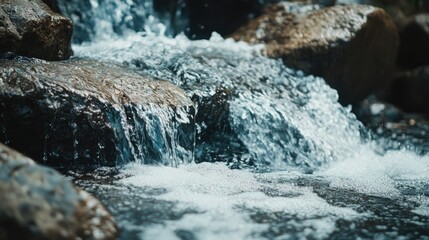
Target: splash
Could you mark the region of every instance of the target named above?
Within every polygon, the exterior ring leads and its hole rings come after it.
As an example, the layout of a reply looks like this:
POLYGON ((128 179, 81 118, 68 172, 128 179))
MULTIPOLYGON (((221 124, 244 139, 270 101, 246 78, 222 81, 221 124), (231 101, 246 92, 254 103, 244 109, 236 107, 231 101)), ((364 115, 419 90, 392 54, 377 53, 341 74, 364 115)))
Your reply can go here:
POLYGON ((142 73, 168 80, 186 90, 189 96, 195 101, 198 108, 208 112, 197 111, 197 121, 201 145, 210 146, 200 150, 198 161, 210 161, 213 157, 208 154, 226 146, 213 146, 212 140, 221 135, 228 141, 237 142, 238 148, 229 148, 234 154, 227 161, 250 159, 262 166, 269 166, 274 169, 284 169, 288 167, 301 167, 311 171, 336 160, 349 158, 356 147, 361 145, 362 140, 360 136, 363 128, 349 109, 343 107, 337 102, 338 96, 336 92, 328 87, 322 79, 311 76, 306 76, 301 72, 286 68, 281 61, 268 59, 260 55, 260 46, 251 47, 244 43, 236 43, 230 39, 223 39, 215 33, 210 40, 191 41, 180 35, 174 39, 154 35, 142 36, 136 35, 124 40, 75 46, 75 51, 78 56, 116 61, 136 69, 142 73), (216 111, 215 107, 222 109, 221 112, 216 111))

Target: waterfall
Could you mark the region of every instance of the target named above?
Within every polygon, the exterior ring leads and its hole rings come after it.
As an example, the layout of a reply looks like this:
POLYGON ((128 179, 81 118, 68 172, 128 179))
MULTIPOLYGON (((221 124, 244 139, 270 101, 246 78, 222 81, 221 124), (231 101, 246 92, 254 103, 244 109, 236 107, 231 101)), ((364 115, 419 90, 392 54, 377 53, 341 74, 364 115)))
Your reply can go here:
MULTIPOLYGON (((162 24, 166 19, 153 10, 154 1, 118 0, 102 1, 90 0, 81 15, 87 17, 74 20, 92 30, 97 30, 90 36, 91 42, 73 45, 76 57, 106 60, 123 64, 143 74, 167 80, 183 88, 197 106, 195 123, 198 130, 195 156, 186 156, 198 162, 209 161, 225 161, 232 166, 245 167, 249 165, 263 169, 283 169, 298 168, 310 172, 337 161, 352 158, 368 148, 383 148, 372 142, 363 126, 350 111, 339 104, 337 92, 329 87, 321 78, 304 75, 301 71, 288 68, 279 60, 268 59, 260 54, 261 46, 250 46, 245 43, 224 39, 214 32, 210 40, 191 41, 182 34, 172 38, 165 35, 169 28, 162 24), (131 22, 138 20, 142 22, 140 28, 131 22)), ((81 5, 71 2, 62 4, 61 9, 73 19, 73 11, 81 5)), ((165 137, 165 131, 159 129, 151 131, 154 135, 146 137, 156 139, 158 134, 165 137)), ((140 150, 146 146, 134 146, 133 157, 141 158, 140 150)), ((137 134, 142 129, 138 125, 127 134, 137 134)), ((172 156, 174 151, 164 144, 168 156, 172 156)), ((154 139, 153 146, 162 143, 154 139)), ((168 126, 167 120, 160 126, 168 126)), ((147 116, 139 118, 147 121, 147 116)))
POLYGON ((351 107, 343 107, 338 102, 338 94, 321 79, 287 67, 281 60, 269 59, 261 55, 262 46, 254 46, 224 38, 214 32, 209 40, 191 41, 182 34, 173 37, 168 34, 171 30, 167 20, 152 10, 153 1, 122 0, 88 1, 88 8, 80 8, 77 3, 67 2, 62 8, 84 10, 77 16, 65 11, 91 34, 84 40, 78 31, 73 47, 76 58, 103 60, 123 65, 143 75, 166 80, 182 88, 194 103, 195 111, 192 119, 185 117, 188 110, 148 107, 125 106, 116 124, 124 140, 123 147, 132 149, 128 162, 120 171, 119 177, 111 183, 99 182, 107 168, 98 169, 93 174, 97 180, 82 180, 78 183, 88 188, 110 207, 122 231, 121 239, 270 239, 397 238, 414 239, 426 234, 429 221, 429 158, 401 148, 396 145, 394 149, 382 139, 374 139, 351 111, 351 107), (143 20, 138 28, 132 24, 135 14, 133 8, 139 8, 143 20), (185 135, 185 128, 196 128, 195 139, 185 135), (155 148, 159 157, 150 160, 145 153, 155 148), (173 167, 155 166, 151 163, 159 163, 173 167), (181 164, 192 160, 200 164, 181 164))
POLYGON ((226 109, 221 113, 213 112, 211 116, 201 116, 196 119, 200 136, 206 136, 198 142, 206 147, 200 150, 198 161, 211 161, 209 153, 227 147, 234 153, 229 159, 223 159, 230 162, 251 159, 260 167, 268 166, 275 169, 284 169, 288 167, 301 167, 307 170, 313 170, 334 161, 345 159, 356 153, 356 146, 360 146, 365 139, 361 139, 362 126, 348 108, 344 108, 337 102, 338 96, 336 91, 327 86, 323 79, 311 76, 305 76, 302 72, 286 68, 280 60, 267 59, 259 54, 260 46, 251 47, 244 43, 237 43, 214 34, 210 40, 191 41, 182 36, 171 38, 154 35, 141 36, 135 35, 122 39, 74 46, 76 56, 109 60, 125 64, 143 73, 168 80, 184 89, 195 102, 199 109, 210 109, 210 105, 217 104, 203 99, 216 99, 219 92, 226 91, 225 96, 219 98, 226 100, 226 109), (215 135, 222 135, 225 143, 215 143, 211 142, 215 135), (219 115, 224 115, 225 121, 211 122, 219 115), (230 141, 237 142, 240 146, 227 146, 230 141))
MULTIPOLYGON (((311 171, 335 161, 348 158, 357 152, 355 147, 368 140, 360 137, 363 128, 350 111, 339 104, 336 91, 329 88, 323 79, 311 76, 306 76, 301 72, 287 68, 280 60, 267 59, 260 54, 260 46, 249 46, 244 43, 237 43, 214 34, 210 40, 191 41, 182 35, 173 38, 165 37, 165 31, 155 31, 155 26, 161 26, 162 21, 156 18, 152 1, 141 2, 112 0, 99 2, 92 0, 83 13, 88 19, 73 19, 77 22, 87 20, 91 24, 85 23, 87 28, 96 30, 91 37, 92 42, 74 45, 75 56, 81 57, 108 60, 129 66, 144 74, 167 80, 183 88, 198 107, 196 121, 198 132, 195 158, 196 162, 211 161, 221 160, 240 166, 255 165, 259 168, 284 169, 295 167, 311 171), (130 23, 137 17, 144 19, 144 27, 138 28, 130 23), (141 9, 136 14, 135 8, 141 9), (224 92, 224 97, 217 94, 224 92)), ((80 6, 72 4, 61 6, 72 19, 76 16, 69 10, 80 6)), ((134 146, 133 155, 142 158, 140 151, 146 146, 134 146)), ((157 134, 165 136, 164 130, 153 130, 151 138, 157 139, 157 134)), ((139 132, 142 127, 138 126, 129 132, 139 132)), ((166 147, 167 155, 172 156, 170 147, 166 147)), ((154 139, 153 146, 161 144, 154 139)), ((162 126, 168 126, 166 121, 162 126)))

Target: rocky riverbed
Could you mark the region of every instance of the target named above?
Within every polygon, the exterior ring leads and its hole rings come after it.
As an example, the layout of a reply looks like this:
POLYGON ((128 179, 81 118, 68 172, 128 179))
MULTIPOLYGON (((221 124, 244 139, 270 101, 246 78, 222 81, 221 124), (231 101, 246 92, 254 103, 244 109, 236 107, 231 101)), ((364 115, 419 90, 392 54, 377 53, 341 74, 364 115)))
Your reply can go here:
POLYGON ((388 238, 429 239, 429 177, 427 101, 428 81, 428 7, 424 1, 288 1, 177 1, 145 0, 71 1, 53 0, 39 1, 5 0, 0 3, 0 143, 0 175, 0 239, 275 239, 388 238))

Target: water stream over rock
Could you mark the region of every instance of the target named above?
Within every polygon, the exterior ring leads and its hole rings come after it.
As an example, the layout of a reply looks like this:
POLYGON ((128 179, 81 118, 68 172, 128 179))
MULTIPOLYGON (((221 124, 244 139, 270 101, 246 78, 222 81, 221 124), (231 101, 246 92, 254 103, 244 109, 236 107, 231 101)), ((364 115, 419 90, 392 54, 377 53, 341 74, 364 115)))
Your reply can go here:
MULTIPOLYGON (((121 64, 139 73, 168 81, 182 88, 193 101, 196 109, 195 125, 196 129, 195 162, 174 167, 130 164, 118 170, 103 167, 90 175, 73 172, 68 173, 80 186, 93 193, 106 204, 116 218, 121 229, 121 239, 286 239, 309 238, 319 239, 332 238, 429 238, 429 155, 420 156, 404 147, 393 149, 381 139, 375 140, 350 111, 338 103, 338 94, 320 78, 305 75, 301 72, 290 69, 279 60, 269 59, 260 55, 260 46, 252 46, 213 34, 210 40, 191 41, 181 34, 173 38, 164 36, 162 32, 154 32, 153 25, 149 24, 146 32, 122 31, 119 35, 113 31, 109 37, 93 35, 91 41, 73 46, 75 58, 103 60, 121 64)), ((116 9, 116 16, 134 16, 128 12, 133 5, 132 1, 115 1, 126 7, 116 9)), ((94 14, 91 22, 105 22, 107 15, 94 14)), ((84 15, 109 4, 94 4, 98 1, 91 1, 92 6, 84 15)), ((109 20, 112 28, 124 26, 109 20)), ((138 137, 139 127, 130 131, 138 137)), ((107 7, 99 13, 107 13, 107 7)))

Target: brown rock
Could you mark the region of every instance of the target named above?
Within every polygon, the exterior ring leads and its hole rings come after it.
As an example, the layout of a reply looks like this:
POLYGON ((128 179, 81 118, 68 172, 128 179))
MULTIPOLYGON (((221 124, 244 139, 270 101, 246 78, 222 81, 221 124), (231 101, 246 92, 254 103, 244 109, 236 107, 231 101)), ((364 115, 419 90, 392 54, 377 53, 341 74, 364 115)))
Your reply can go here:
POLYGON ((193 103, 181 89, 168 82, 140 75, 128 69, 112 64, 87 60, 70 60, 59 62, 48 62, 40 60, 18 58, 10 60, 0 60, 0 140, 29 156, 39 162, 59 168, 91 168, 101 166, 114 166, 134 161, 141 161, 145 163, 159 163, 174 165, 169 159, 190 161, 194 149, 195 127, 193 123, 194 113, 193 103))
POLYGON ((420 14, 412 17, 405 25, 400 31, 400 37, 401 41, 398 56, 398 65, 405 68, 413 68, 415 67, 429 64, 429 14, 420 14))
POLYGON ((255 19, 232 35, 233 39, 246 41, 253 44, 266 43, 266 53, 269 57, 282 58, 288 66, 300 69, 307 73, 323 77, 334 88, 338 90, 341 102, 345 104, 355 103, 371 93, 382 88, 389 83, 396 56, 398 44, 398 38, 396 28, 387 14, 381 9, 363 5, 337 6, 320 9, 314 6, 283 4, 277 4, 267 8, 263 15, 255 19))
POLYGON ((0 239, 29 239, 33 240, 50 239, 116 239, 117 229, 112 217, 99 201, 84 191, 75 186, 54 170, 37 165, 30 159, 20 154, 0 143, 0 193, 0 239))
POLYGON ((68 19, 51 11, 41 0, 2 0, 0 3, 0 53, 9 52, 14 52, 20 55, 39 58, 47 60, 61 60, 69 58, 72 53, 71 46, 71 40, 73 28, 72 22, 68 19))
POLYGON ((398 74, 395 78, 390 89, 388 94, 387 99, 401 108, 406 111, 413 112, 429 114, 429 66, 424 66, 411 71, 398 74))

